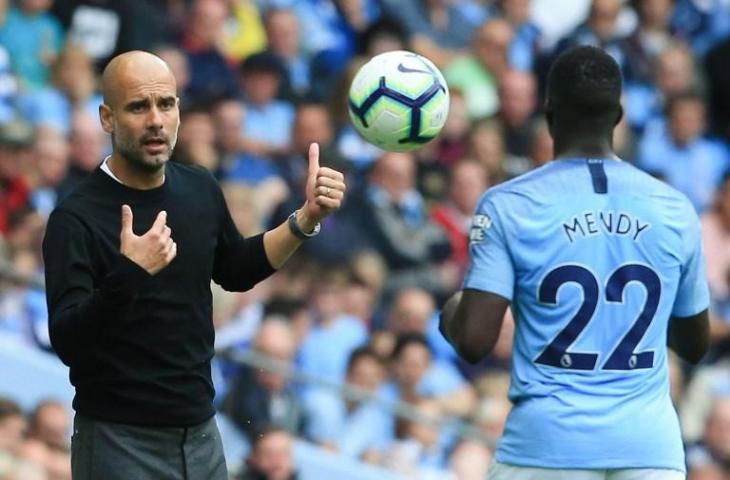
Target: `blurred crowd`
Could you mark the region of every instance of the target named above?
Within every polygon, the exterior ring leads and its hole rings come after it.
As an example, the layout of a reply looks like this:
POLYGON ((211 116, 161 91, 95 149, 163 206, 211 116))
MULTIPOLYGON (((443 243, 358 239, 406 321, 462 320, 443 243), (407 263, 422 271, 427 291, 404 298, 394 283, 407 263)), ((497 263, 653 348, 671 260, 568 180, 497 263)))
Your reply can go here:
MULTIPOLYGON (((323 164, 345 172, 349 188, 346 203, 278 274, 244 294, 224 292, 213 284, 218 357, 213 362, 217 407, 249 438, 250 450, 235 478, 281 480, 298 478, 291 451, 294 439, 303 439, 331 451, 398 471, 407 478, 484 480, 494 443, 462 432, 464 421, 491 439, 499 437, 510 405, 507 399, 513 323, 508 317, 494 354, 475 366, 461 362, 437 332, 438 307, 459 286, 468 262, 468 232, 473 209, 485 189, 550 161, 553 146, 541 110, 546 73, 553 57, 573 44, 601 46, 615 58, 624 72, 624 117, 614 133, 618 155, 685 192, 701 216, 712 299, 712 351, 701 365, 693 369, 671 358, 672 393, 685 433, 690 480, 729 480, 730 471, 730 0, 0 0, 0 333, 50 353, 40 247, 48 214, 111 150, 98 121, 99 74, 112 55, 132 49, 152 50, 169 64, 178 81, 182 121, 173 161, 202 165, 219 179, 237 227, 248 236, 277 224, 302 203, 308 144, 320 142, 323 164), (394 49, 414 50, 433 60, 443 72, 452 93, 449 117, 440 137, 415 153, 384 153, 360 138, 350 123, 346 103, 349 84, 359 66, 375 54, 394 49), (231 352, 255 352, 297 368, 299 379, 231 361, 231 352), (369 395, 361 403, 342 396, 335 386, 346 383, 369 395), (406 402, 421 421, 394 415, 393 402, 406 402)), ((0 479, 70 479, 69 412, 51 400, 26 413, 11 399, 0 400, 0 479)))

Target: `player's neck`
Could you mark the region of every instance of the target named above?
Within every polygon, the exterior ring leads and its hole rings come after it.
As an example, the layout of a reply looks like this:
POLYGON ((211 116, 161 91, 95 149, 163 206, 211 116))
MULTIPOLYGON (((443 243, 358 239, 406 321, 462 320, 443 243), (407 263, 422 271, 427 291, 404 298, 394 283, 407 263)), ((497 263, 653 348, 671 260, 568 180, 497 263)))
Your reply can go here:
POLYGON ((569 138, 563 138, 559 135, 555 135, 554 142, 554 159, 578 158, 582 157, 595 158, 615 158, 616 156, 614 152, 612 143, 610 138, 602 139, 591 138, 587 136, 577 136, 573 135, 569 138))

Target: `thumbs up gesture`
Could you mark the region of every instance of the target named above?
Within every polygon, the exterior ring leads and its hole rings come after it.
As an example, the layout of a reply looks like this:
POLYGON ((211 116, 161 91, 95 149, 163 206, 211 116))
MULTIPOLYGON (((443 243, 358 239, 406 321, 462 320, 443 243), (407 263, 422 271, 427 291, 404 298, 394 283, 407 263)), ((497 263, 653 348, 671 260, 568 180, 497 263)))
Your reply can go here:
POLYGON ((319 147, 318 143, 311 143, 309 150, 309 157, 308 176, 305 195, 307 200, 301 210, 303 217, 299 226, 306 231, 311 231, 318 222, 331 213, 340 208, 346 189, 343 173, 326 167, 319 167, 319 147))
POLYGON ((166 224, 167 213, 161 210, 152 226, 145 234, 138 236, 133 231, 133 214, 131 208, 127 205, 122 205, 122 227, 120 237, 120 252, 153 276, 163 269, 175 258, 177 251, 176 243, 171 239, 171 228, 166 224))

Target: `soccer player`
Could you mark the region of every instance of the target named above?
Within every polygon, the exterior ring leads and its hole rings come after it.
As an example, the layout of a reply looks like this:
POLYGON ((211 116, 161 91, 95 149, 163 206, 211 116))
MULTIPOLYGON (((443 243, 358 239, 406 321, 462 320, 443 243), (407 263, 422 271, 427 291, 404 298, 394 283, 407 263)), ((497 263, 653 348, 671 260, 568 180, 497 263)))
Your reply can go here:
POLYGON ((478 205, 470 235, 470 265, 462 290, 445 304, 440 329, 465 360, 476 361, 488 354, 495 345, 506 309, 510 304, 516 321, 510 396, 513 406, 490 473, 490 480, 672 480, 685 478, 685 464, 678 419, 671 403, 667 364, 667 344, 683 358, 695 364, 705 353, 708 342, 708 294, 698 219, 687 197, 616 157, 612 149, 612 130, 621 118, 621 76, 617 63, 601 49, 581 46, 563 53, 554 63, 548 77, 546 114, 554 144, 555 161, 487 191, 478 205))

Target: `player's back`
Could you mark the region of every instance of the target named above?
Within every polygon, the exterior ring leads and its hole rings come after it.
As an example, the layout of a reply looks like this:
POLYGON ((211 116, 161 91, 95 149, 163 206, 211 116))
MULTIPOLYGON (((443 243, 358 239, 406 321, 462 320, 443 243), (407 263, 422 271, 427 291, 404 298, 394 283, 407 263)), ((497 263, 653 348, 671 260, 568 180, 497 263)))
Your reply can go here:
POLYGON ((510 397, 514 404, 497 455, 498 462, 550 468, 661 468, 684 470, 684 459, 677 418, 670 399, 667 363, 666 335, 670 315, 689 316, 703 309, 707 290, 691 275, 702 273, 702 261, 697 216, 685 196, 621 160, 559 160, 490 190, 480 202, 472 235, 471 251, 474 259, 464 287, 491 291, 511 299, 516 325, 510 397), (499 255, 511 263, 512 272, 499 279, 500 271, 480 270, 479 265, 500 265, 499 255))

